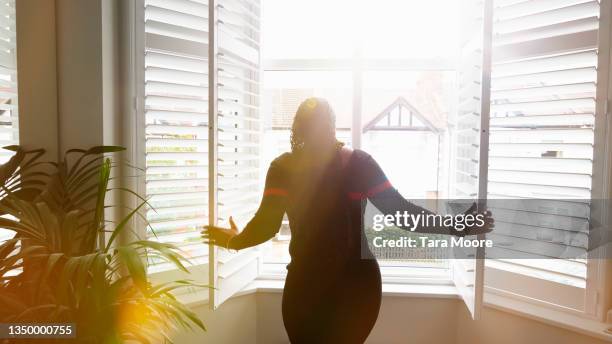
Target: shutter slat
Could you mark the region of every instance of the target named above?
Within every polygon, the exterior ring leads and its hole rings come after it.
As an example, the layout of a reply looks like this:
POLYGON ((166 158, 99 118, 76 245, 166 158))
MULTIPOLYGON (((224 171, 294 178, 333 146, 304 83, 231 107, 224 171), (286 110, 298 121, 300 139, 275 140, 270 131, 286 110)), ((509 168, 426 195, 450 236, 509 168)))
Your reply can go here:
POLYGON ((176 12, 197 16, 203 19, 208 19, 208 7, 206 1, 178 0, 145 0, 145 14, 148 14, 147 11, 150 6, 154 6, 176 12))
POLYGON ((208 134, 208 127, 205 125, 196 126, 178 125, 165 125, 159 124, 157 125, 147 125, 146 128, 147 132, 151 134, 157 134, 180 135, 202 135, 204 136, 208 134))
POLYGON ((512 76, 500 78, 494 78, 492 81, 492 90, 516 89, 519 88, 544 86, 553 85, 560 85, 582 83, 593 82, 596 80, 597 72, 596 68, 592 67, 587 67, 587 68, 564 70, 512 76))
POLYGON ((147 81, 155 81, 168 82, 178 84, 207 87, 208 73, 198 73, 190 71, 181 71, 167 68, 155 67, 147 67, 145 75, 147 81))
POLYGON ((204 33, 204 36, 207 37, 208 29, 208 21, 207 16, 202 16, 191 13, 186 13, 175 10, 152 5, 148 5, 145 9, 146 16, 144 21, 148 21, 150 20, 174 25, 189 30, 196 30, 201 33, 204 33))
POLYGON ((593 130, 585 128, 586 129, 542 129, 538 130, 526 129, 502 130, 491 130, 491 136, 490 140, 492 144, 501 143, 578 143, 593 144, 594 136, 593 130))
POLYGON ((220 205, 230 205, 235 204, 239 202, 249 200, 253 201, 253 200, 257 201, 261 195, 257 192, 242 192, 240 193, 230 194, 226 196, 225 195, 223 200, 220 200, 220 205))
POLYGON ((589 144, 578 144, 532 143, 527 143, 523 144, 519 143, 498 143, 490 147, 490 155, 497 157, 530 157, 557 156, 567 158, 592 160, 593 146, 589 144))
POLYGON ((588 17, 550 25, 542 26, 533 29, 497 36, 495 41, 496 46, 512 43, 545 39, 547 38, 562 37, 569 37, 573 34, 584 32, 596 31, 599 25, 598 21, 599 19, 597 13, 595 15, 588 17))
POLYGON ((587 83, 570 84, 560 85, 556 85, 540 87, 518 88, 519 89, 499 90, 492 95, 492 100, 499 100, 503 99, 521 101, 535 97, 557 97, 561 94, 573 95, 590 94, 594 94, 596 87, 594 82, 587 83))
POLYGON ((592 0, 530 0, 499 8, 495 12, 494 18, 499 21, 532 15, 566 7, 583 3, 592 2, 592 0))
MULTIPOLYGON (((152 34, 170 39, 178 39, 190 41, 203 44, 208 44, 208 33, 204 31, 188 28, 172 24, 149 19, 146 21, 145 28, 147 34, 152 34)), ((157 39, 161 39, 159 36, 157 39)))
POLYGON ((597 60, 597 55, 596 51, 586 51, 588 52, 573 53, 560 55, 549 57, 534 58, 520 61, 496 64, 491 76, 494 78, 539 73, 590 67, 596 64, 597 60))
MULTIPOLYGON (((207 63, 207 59, 186 56, 174 55, 170 52, 148 51, 145 57, 145 68, 153 67, 164 68, 173 71, 183 71, 204 74, 208 75, 207 63)), ((207 85, 207 78, 201 80, 207 85)))
POLYGON ((542 199, 584 199, 590 197, 591 193, 589 189, 581 188, 560 187, 544 185, 534 185, 506 182, 490 182, 489 187, 490 193, 503 195, 509 198, 515 198, 520 197, 542 199))
MULTIPOLYGON (((543 272, 553 272, 563 276, 567 276, 577 278, 586 275, 586 264, 580 262, 569 260, 548 260, 544 262, 540 259, 538 255, 532 255, 530 259, 516 259, 512 260, 506 259, 497 260, 501 262, 513 264, 517 266, 526 267, 539 270, 543 272)), ((505 254, 497 254, 501 256, 505 254)))
POLYGON ((512 170, 490 168, 489 175, 490 176, 489 180, 495 182, 500 181, 502 182, 512 180, 516 183, 526 184, 541 185, 562 186, 575 187, 587 189, 591 189, 591 178, 590 174, 576 174, 552 172, 523 171, 511 169, 512 170))
MULTIPOLYGON (((560 8, 550 2, 551 6, 545 8, 539 7, 540 12, 511 19, 497 21, 494 26, 494 33, 508 33, 561 23, 596 16, 599 12, 599 6, 597 1, 592 0, 574 5, 560 8)), ((547 4, 541 3, 545 6, 547 4)))
POLYGON ((191 86, 178 84, 174 83, 164 82, 148 81, 145 86, 145 92, 147 96, 153 95, 182 98, 207 100, 207 88, 195 86, 191 86))
POLYGON ((505 170, 510 171, 531 171, 544 172, 565 173, 586 174, 590 175, 592 171, 592 160, 582 159, 551 158, 533 157, 510 157, 512 158, 492 156, 489 161, 491 169, 505 170))
POLYGON ((178 112, 159 110, 151 110, 147 111, 146 118, 151 121, 156 120, 160 121, 163 120, 175 122, 187 122, 200 124, 204 125, 207 123, 208 119, 207 113, 203 112, 178 112))
POLYGON ((574 115, 557 115, 529 116, 496 117, 491 119, 491 127, 497 127, 510 128, 514 127, 519 128, 526 127, 560 127, 564 126, 581 127, 592 127, 594 124, 594 115, 590 114, 578 114, 574 115))

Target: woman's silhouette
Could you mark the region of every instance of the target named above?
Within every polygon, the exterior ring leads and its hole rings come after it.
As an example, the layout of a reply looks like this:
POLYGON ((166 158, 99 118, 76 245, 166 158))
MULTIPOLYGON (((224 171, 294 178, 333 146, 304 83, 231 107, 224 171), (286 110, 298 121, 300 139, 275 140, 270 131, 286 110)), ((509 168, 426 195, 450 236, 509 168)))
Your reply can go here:
MULTIPOLYGON (((364 151, 347 149, 335 137, 335 116, 328 102, 319 98, 309 98, 300 105, 293 122, 291 137, 291 152, 282 154, 272 162, 268 170, 262 202, 254 217, 240 233, 230 217, 231 228, 207 227, 203 234, 206 240, 217 245, 237 250, 257 245, 271 239, 279 230, 284 214, 288 215, 291 232, 289 251, 291 258, 285 283, 282 306, 284 324, 292 343, 363 343, 376 322, 381 301, 381 277, 379 267, 369 250, 362 231, 363 205, 368 198, 381 212, 392 214, 399 210, 411 213, 430 212, 407 201, 394 189, 375 160, 364 151)), ((451 229, 443 228, 447 234, 453 234, 451 229)), ((442 233, 438 228, 430 232, 442 233)))

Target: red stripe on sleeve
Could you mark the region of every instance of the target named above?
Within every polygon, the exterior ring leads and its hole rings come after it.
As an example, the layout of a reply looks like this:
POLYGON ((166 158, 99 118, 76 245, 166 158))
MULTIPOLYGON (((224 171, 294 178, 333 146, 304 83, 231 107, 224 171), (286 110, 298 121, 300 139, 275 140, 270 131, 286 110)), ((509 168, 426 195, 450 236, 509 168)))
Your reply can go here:
POLYGON ((263 196, 273 195, 278 196, 288 196, 288 194, 287 190, 279 188, 269 188, 264 190, 263 196))
POLYGON ((350 192, 348 193, 349 199, 354 200, 360 200, 364 198, 365 198, 363 193, 357 192, 350 192))
POLYGON ((383 183, 380 184, 373 187, 368 190, 367 195, 369 197, 375 196, 375 195, 384 191, 392 187, 391 183, 388 180, 383 183))

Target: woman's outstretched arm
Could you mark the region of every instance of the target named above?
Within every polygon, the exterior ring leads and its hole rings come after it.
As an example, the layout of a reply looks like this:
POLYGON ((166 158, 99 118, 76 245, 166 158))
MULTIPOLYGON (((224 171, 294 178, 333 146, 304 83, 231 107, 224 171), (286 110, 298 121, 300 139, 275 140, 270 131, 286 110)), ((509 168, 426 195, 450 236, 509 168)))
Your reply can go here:
MULTIPOLYGON (((361 198, 368 198, 372 203, 382 214, 395 216, 397 212, 417 215, 422 213, 422 216, 435 215, 435 213, 429 210, 408 201, 394 188, 377 162, 368 154, 363 161, 361 181, 362 179, 362 189, 361 198)), ((413 232, 424 233, 455 235, 464 235, 474 233, 471 229, 464 231, 458 231, 454 228, 449 226, 443 226, 440 222, 435 225, 425 226, 417 226, 413 232)), ((492 225, 493 219, 487 216, 486 228, 481 228, 486 232, 492 225)), ((470 208, 467 213, 472 213, 476 208, 470 208)))
POLYGON ((231 228, 229 229, 213 226, 206 226, 203 235, 205 241, 227 248, 238 250, 257 245, 262 243, 270 239, 279 231, 286 208, 287 197, 288 195, 285 180, 285 174, 277 162, 273 161, 269 168, 267 173, 264 193, 259 207, 254 216, 240 233, 230 217, 230 222, 231 228))

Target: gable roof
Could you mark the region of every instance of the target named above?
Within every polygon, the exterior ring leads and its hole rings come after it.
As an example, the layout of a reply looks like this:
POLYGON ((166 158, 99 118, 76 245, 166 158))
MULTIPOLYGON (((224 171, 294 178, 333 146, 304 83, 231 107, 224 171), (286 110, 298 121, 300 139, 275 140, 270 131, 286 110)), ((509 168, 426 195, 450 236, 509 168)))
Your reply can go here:
POLYGON ((428 130, 436 133, 440 133, 440 128, 436 127, 431 121, 424 116, 409 102, 405 98, 400 96, 392 103, 384 109, 363 127, 363 132, 374 130, 415 131, 424 131, 428 130), (391 123, 392 115, 397 108, 397 123, 391 123), (414 125, 413 120, 416 118, 423 125, 414 125), (387 125, 379 125, 379 123, 387 118, 387 125))

